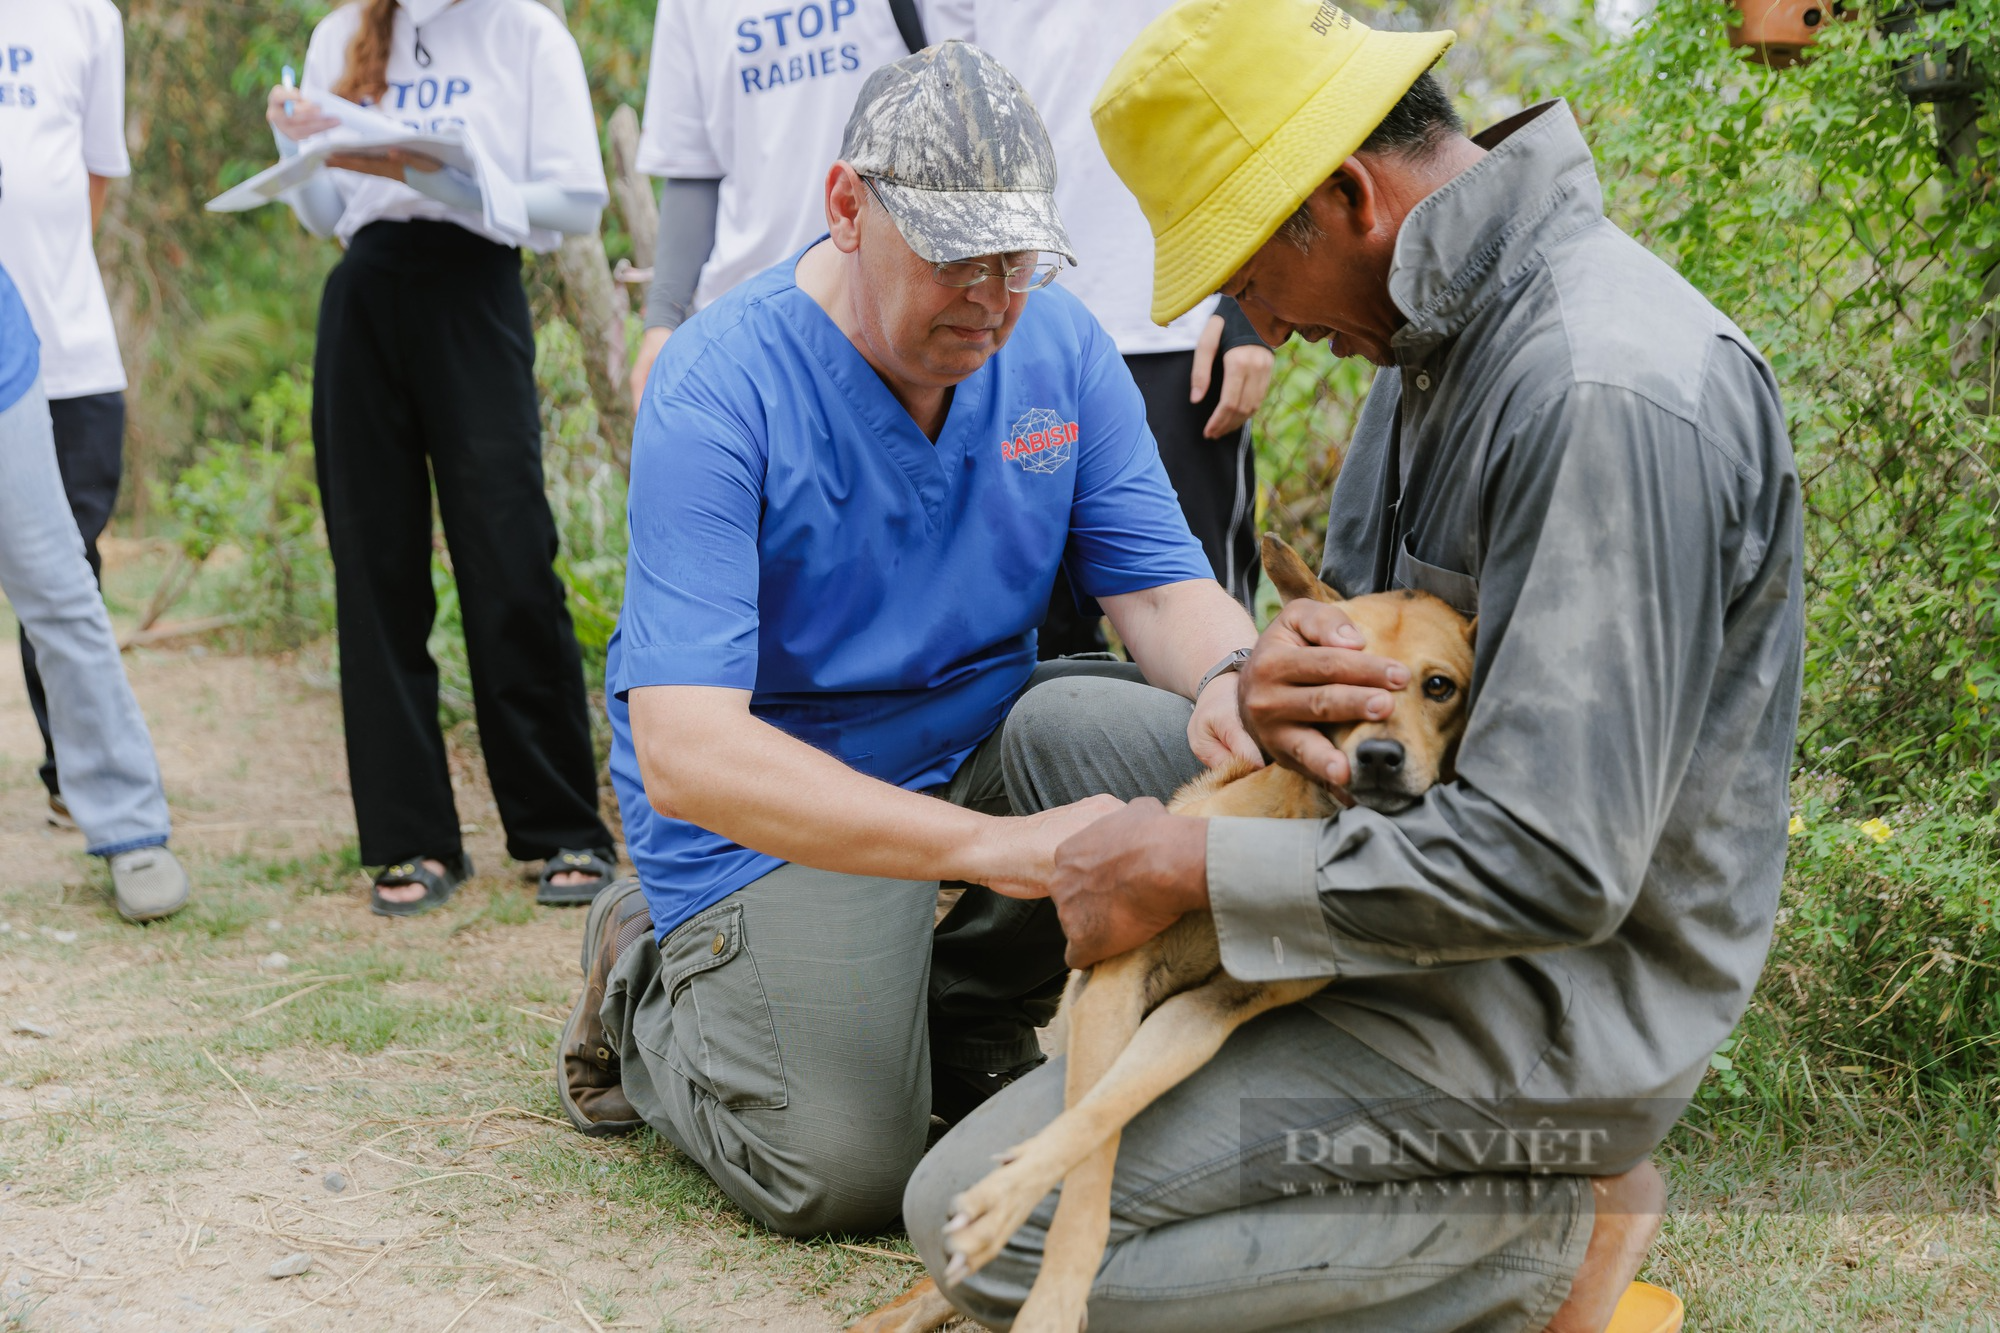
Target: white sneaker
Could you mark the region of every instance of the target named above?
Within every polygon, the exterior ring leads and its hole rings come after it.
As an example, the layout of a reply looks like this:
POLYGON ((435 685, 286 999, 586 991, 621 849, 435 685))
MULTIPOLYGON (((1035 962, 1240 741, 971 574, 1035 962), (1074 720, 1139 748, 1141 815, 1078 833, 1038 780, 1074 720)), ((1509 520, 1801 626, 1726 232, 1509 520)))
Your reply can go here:
POLYGON ((173 854, 164 846, 154 846, 115 854, 109 858, 118 913, 128 921, 143 922, 165 917, 180 909, 189 899, 190 885, 187 875, 173 854))

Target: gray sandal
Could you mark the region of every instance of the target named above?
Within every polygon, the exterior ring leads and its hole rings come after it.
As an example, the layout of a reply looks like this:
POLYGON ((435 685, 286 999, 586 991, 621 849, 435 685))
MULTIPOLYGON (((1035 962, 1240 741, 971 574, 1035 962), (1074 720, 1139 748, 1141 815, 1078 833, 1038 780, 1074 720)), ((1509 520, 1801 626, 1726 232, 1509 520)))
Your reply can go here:
POLYGON ((540 905, 559 906, 589 905, 600 891, 616 879, 615 853, 609 848, 580 850, 562 849, 548 859, 541 873, 536 900, 540 905), (553 876, 566 873, 584 873, 593 877, 584 881, 560 885, 553 883, 553 876))
POLYGON ((448 902, 462 883, 474 873, 470 856, 462 852, 453 858, 438 858, 446 868, 442 877, 430 871, 421 857, 388 866, 375 877, 371 892, 371 911, 376 915, 406 917, 424 914, 448 902), (385 887, 395 887, 420 884, 425 891, 422 897, 405 903, 383 899, 380 891, 385 887))

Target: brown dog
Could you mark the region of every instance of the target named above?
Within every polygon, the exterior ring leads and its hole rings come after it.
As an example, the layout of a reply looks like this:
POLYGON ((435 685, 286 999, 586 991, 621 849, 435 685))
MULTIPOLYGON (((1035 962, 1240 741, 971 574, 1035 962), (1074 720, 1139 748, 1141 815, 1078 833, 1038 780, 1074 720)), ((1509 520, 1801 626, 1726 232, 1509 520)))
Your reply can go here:
MULTIPOLYGON (((1207 1062, 1236 1027, 1271 1008, 1301 1000, 1326 986, 1326 978, 1248 984, 1223 973, 1211 916, 1197 911, 1138 949, 1072 975, 1060 1012, 1067 1025, 1066 1111, 1042 1131, 1001 1158, 1003 1165, 957 1198, 946 1236, 953 1282, 990 1262, 1051 1188, 1064 1186, 1044 1248, 1044 1265, 1013 1327, 1016 1333, 1077 1333, 1108 1236, 1112 1176, 1121 1129, 1148 1105, 1207 1062)), ((1387 721, 1338 726, 1332 736, 1349 759, 1353 800, 1388 813, 1406 808, 1437 782, 1451 780, 1473 663, 1474 624, 1428 593, 1396 592, 1354 598, 1344 608, 1366 637, 1368 652, 1405 662, 1413 681, 1387 721)), ((1178 791, 1169 809, 1187 815, 1322 818, 1340 809, 1331 791, 1287 769, 1236 764, 1211 771, 1178 791)), ((854 1333, 925 1333, 956 1313, 928 1280, 855 1326, 854 1333)), ((1286 599, 1340 600, 1285 543, 1267 535, 1262 549, 1266 571, 1286 599)))

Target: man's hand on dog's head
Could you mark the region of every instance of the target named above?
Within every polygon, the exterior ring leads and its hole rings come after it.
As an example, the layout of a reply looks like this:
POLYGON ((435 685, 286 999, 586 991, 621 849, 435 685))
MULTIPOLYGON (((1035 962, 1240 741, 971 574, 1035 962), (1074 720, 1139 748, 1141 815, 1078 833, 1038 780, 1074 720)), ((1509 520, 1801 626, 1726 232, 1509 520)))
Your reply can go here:
POLYGON ((1142 797, 1070 837, 1056 850, 1054 875, 1050 888, 1068 942, 1066 960, 1072 968, 1082 968, 1130 950, 1157 936, 1187 912, 1207 907, 1206 820, 1169 815, 1160 801, 1142 797))
POLYGON ((1402 663, 1361 651, 1365 640, 1339 604, 1300 599, 1288 603, 1265 630, 1242 670, 1237 702, 1244 727, 1274 762, 1340 789, 1351 779, 1347 758, 1321 729, 1323 725, 1379 720, 1390 715, 1394 701, 1390 692, 1407 686, 1410 672, 1402 663))

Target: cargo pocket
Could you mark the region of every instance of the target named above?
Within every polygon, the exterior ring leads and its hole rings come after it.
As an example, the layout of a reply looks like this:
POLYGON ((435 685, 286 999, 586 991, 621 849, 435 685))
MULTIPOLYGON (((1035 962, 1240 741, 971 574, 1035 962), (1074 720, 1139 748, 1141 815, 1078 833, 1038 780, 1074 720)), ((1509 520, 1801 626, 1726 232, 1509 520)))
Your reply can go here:
POLYGON ((652 1050, 647 1038, 659 1039, 658 1031, 635 1035, 650 1053, 731 1110, 778 1109, 789 1103, 773 1018, 753 955, 747 950, 740 904, 724 902, 676 928, 661 948, 661 974, 672 1007, 665 1051, 652 1050))
POLYGON ((1467 617, 1477 616, 1479 608, 1479 581, 1472 576, 1429 564, 1416 558, 1410 550, 1410 538, 1406 536, 1397 556, 1393 579, 1395 588, 1413 589, 1434 595, 1467 617))

